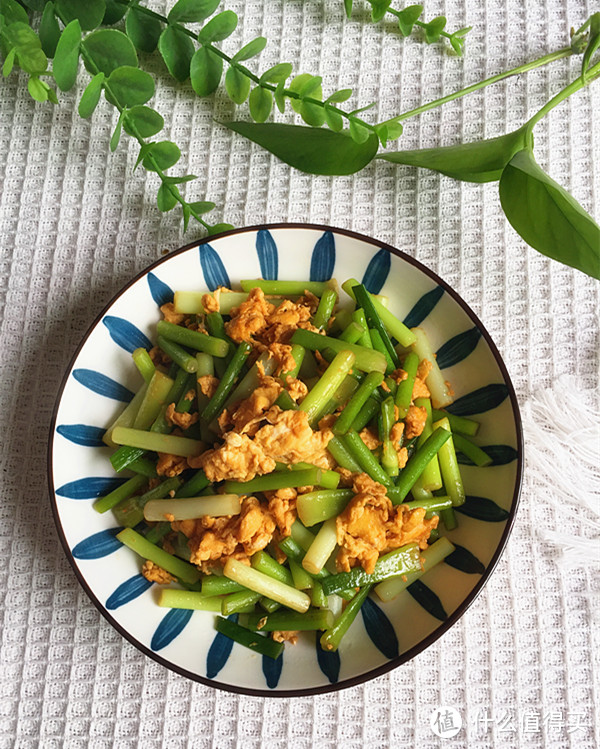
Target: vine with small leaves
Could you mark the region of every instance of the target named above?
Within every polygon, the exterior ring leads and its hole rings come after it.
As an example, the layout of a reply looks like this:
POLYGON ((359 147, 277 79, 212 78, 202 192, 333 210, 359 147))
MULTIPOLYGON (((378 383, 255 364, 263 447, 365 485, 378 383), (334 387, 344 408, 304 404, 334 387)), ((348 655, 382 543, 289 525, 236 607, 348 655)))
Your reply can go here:
MULTIPOLYGON (((167 173, 181 158, 180 148, 170 140, 151 140, 164 128, 164 117, 147 105, 156 90, 153 77, 139 67, 138 52, 151 54, 158 50, 170 75, 181 84, 189 79, 193 91, 201 98, 215 93, 224 77, 224 91, 236 106, 247 104, 251 120, 221 123, 261 146, 292 166, 312 174, 338 175, 355 173, 377 158, 393 163, 429 168, 458 179, 477 182, 499 180, 501 204, 511 224, 526 241, 542 253, 600 278, 600 228, 575 200, 541 170, 533 158, 533 127, 556 105, 600 76, 600 62, 593 62, 600 47, 600 13, 594 14, 572 35, 568 46, 379 123, 358 116, 375 105, 349 110, 339 106, 351 98, 353 89, 340 89, 323 99, 322 77, 305 73, 294 75, 292 64, 282 61, 259 75, 243 64, 260 55, 268 40, 257 37, 229 56, 217 45, 235 32, 238 16, 231 10, 217 12, 221 0, 178 0, 165 17, 136 0, 0 0, 0 50, 4 57, 2 72, 7 77, 16 65, 28 75, 28 90, 36 101, 59 101, 52 82, 63 92, 74 87, 82 61, 91 78, 80 99, 78 110, 83 118, 91 117, 102 96, 118 110, 118 120, 109 145, 115 151, 123 131, 135 139, 140 147, 137 162, 160 178, 156 204, 162 212, 181 205, 185 230, 192 217, 211 234, 231 228, 228 223, 209 224, 203 216, 215 207, 211 201, 187 201, 179 188, 195 179, 191 174, 176 176, 167 173), (403 121, 507 78, 573 55, 582 55, 582 74, 517 130, 499 138, 441 148, 380 153, 379 149, 402 135, 403 121), (275 105, 283 114, 288 103, 307 125, 267 122, 275 105), (41 14, 38 33, 33 30, 26 7, 41 14), (187 28, 190 23, 202 24, 198 32, 187 28)), ((458 55, 462 54, 464 38, 470 27, 451 33, 445 31, 446 19, 440 16, 428 22, 421 21, 422 5, 411 5, 399 11, 391 8, 391 0, 368 0, 374 22, 392 13, 405 37, 419 26, 430 44, 444 36, 458 55)), ((352 11, 351 0, 344 0, 348 16, 352 11)))
MULTIPOLYGON (((451 33, 445 31, 447 20, 445 16, 438 16, 427 22, 420 19, 423 13, 423 6, 419 4, 410 5, 400 10, 391 7, 391 0, 365 0, 371 7, 371 18, 374 23, 381 21, 386 15, 394 16, 402 36, 407 37, 411 35, 416 27, 422 30, 426 42, 431 45, 443 38, 447 39, 456 54, 462 57, 466 34, 473 28, 470 26, 461 28, 451 33)), ((347 17, 351 18, 353 7, 353 0, 344 0, 344 5, 347 17)))

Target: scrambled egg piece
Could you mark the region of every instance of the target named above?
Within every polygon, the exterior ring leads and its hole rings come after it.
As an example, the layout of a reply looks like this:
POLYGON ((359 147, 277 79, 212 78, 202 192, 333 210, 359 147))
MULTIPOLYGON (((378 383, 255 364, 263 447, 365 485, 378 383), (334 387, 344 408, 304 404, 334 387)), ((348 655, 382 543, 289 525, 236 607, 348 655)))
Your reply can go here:
POLYGON ((146 560, 142 567, 141 573, 148 581, 160 584, 168 584, 175 581, 176 578, 159 566, 149 560, 146 560))
POLYGON ((278 375, 282 372, 288 372, 294 369, 296 365, 296 361, 292 355, 292 348, 290 344, 279 343, 275 342, 268 345, 268 350, 272 356, 276 359, 277 363, 275 374, 278 375))
POLYGON ((402 447, 402 440, 405 427, 404 422, 396 422, 392 427, 390 434, 390 439, 391 439, 398 456, 399 469, 403 469, 408 461, 408 452, 406 447, 402 447))
POLYGON ((407 440, 420 435, 423 431, 427 418, 427 412, 425 407, 411 405, 406 416, 405 423, 406 424, 404 433, 407 440))
POLYGON ((375 450, 381 444, 380 441, 373 431, 366 427, 360 432, 359 436, 365 445, 369 450, 375 450))
POLYGON ((220 517, 204 517, 197 520, 171 524, 174 530, 180 530, 187 536, 190 550, 190 563, 199 565, 205 562, 214 561, 225 562, 227 557, 234 556, 242 561, 247 561, 251 555, 265 548, 270 541, 277 526, 269 509, 252 496, 242 498, 241 511, 239 515, 220 517))
POLYGON ((201 393, 211 399, 217 388, 219 383, 219 379, 212 375, 204 375, 196 379, 200 388, 201 393))
POLYGON ((272 633, 272 639, 279 643, 289 641, 292 645, 296 644, 298 639, 299 631, 280 631, 274 630, 272 633))
POLYGON ((184 430, 188 429, 190 426, 198 421, 199 415, 197 412, 192 414, 184 412, 179 412, 175 411, 176 403, 170 403, 167 408, 165 414, 166 421, 173 426, 177 426, 184 430))
POLYGON ((151 359, 155 366, 163 366, 168 368, 171 364, 171 360, 169 356, 162 351, 158 346, 154 346, 148 352, 151 359))
POLYGON ((253 288, 246 299, 239 307, 232 309, 230 321, 225 324, 226 331, 230 338, 237 343, 244 341, 253 342, 253 337, 264 330, 267 325, 267 318, 275 309, 274 305, 267 301, 263 291, 259 288, 253 288))
POLYGON ((272 472, 275 468, 275 460, 266 454, 261 447, 247 436, 228 431, 225 435, 225 441, 223 445, 217 448, 209 450, 194 458, 188 458, 188 465, 192 468, 202 468, 211 483, 224 480, 239 480, 248 481, 258 475, 272 472))
POLYGON ((274 405, 265 415, 267 424, 259 429, 254 438, 255 445, 259 446, 264 453, 275 461, 291 464, 301 462, 307 462, 327 470, 335 464, 333 459, 327 451, 327 445, 333 436, 333 432, 329 429, 313 431, 309 424, 307 412, 289 410, 283 411, 274 405))
POLYGON ((391 373, 390 377, 398 384, 404 380, 407 379, 408 375, 406 371, 402 368, 398 368, 391 373))
POLYGON ((284 387, 278 378, 262 374, 259 378, 259 385, 253 392, 250 397, 240 402, 232 412, 230 418, 234 431, 241 433, 256 431, 259 423, 263 418, 266 411, 272 407, 284 387))
POLYGON ((158 459, 156 469, 158 475, 161 476, 174 477, 181 474, 188 466, 186 458, 166 453, 158 453, 158 459))
POLYGON ((287 391, 290 396, 296 403, 304 398, 308 392, 308 388, 302 380, 288 376, 285 380, 285 386, 287 391))
POLYGON ((176 312, 173 302, 170 302, 165 304, 160 307, 160 311, 161 311, 166 322, 170 322, 176 324, 180 324, 185 320, 185 315, 181 313, 176 312))
POLYGON ((344 511, 336 519, 337 542, 340 548, 335 562, 340 570, 348 571, 354 566, 360 564, 368 574, 372 573, 379 556, 408 543, 415 542, 422 548, 426 548, 428 539, 432 529, 438 526, 438 516, 425 520, 425 509, 419 508, 411 511, 400 507, 394 507, 387 496, 385 487, 364 474, 359 474, 354 481, 354 490, 356 494, 344 511))
POLYGON ((275 521, 281 538, 288 537, 291 533, 291 527, 297 517, 296 506, 297 490, 293 488, 286 488, 275 491, 264 492, 268 502, 268 509, 275 521))
POLYGON ((246 341, 252 344, 260 350, 268 348, 280 362, 281 370, 293 361, 290 351, 286 352, 277 347, 280 343, 286 345, 297 327, 316 330, 309 321, 314 310, 311 298, 301 297, 296 303, 285 299, 277 307, 266 299, 263 291, 257 287, 250 292, 248 298, 238 307, 232 310, 230 321, 225 325, 226 331, 230 338, 238 343, 246 341))

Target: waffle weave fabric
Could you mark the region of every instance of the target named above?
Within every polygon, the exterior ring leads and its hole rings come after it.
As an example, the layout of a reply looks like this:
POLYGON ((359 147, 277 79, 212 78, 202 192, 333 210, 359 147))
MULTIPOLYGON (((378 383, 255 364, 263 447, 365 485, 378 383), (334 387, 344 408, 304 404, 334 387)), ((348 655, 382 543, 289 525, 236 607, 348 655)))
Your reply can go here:
MULTIPOLYGON (((112 155, 109 146, 115 111, 104 101, 90 120, 79 118, 76 105, 88 77, 81 71, 76 87, 56 107, 32 102, 22 73, 0 81, 0 413, 2 417, 0 523, 0 749, 241 747, 245 749, 420 747, 591 749, 600 745, 598 640, 598 568, 591 564, 564 565, 556 548, 541 541, 537 529, 562 527, 588 540, 597 532, 597 518, 584 507, 566 512, 535 492, 535 466, 527 465, 520 510, 505 553, 480 597, 446 635, 407 664, 364 685, 320 696, 277 700, 234 695, 191 682, 163 668, 130 645, 103 619, 80 587, 57 539, 47 497, 46 454, 49 424, 61 378, 83 334, 106 303, 131 277, 156 259, 195 237, 182 234, 179 216, 156 210, 156 177, 133 168, 138 153, 126 138, 112 155), (438 739, 430 729, 430 714, 445 704, 457 709, 464 724, 456 739, 438 739)), ((502 215, 496 185, 465 184, 429 172, 378 162, 353 177, 312 177, 294 170, 218 125, 232 110, 223 94, 200 100, 188 88, 167 82, 158 59, 149 56, 143 65, 158 78, 155 106, 166 118, 166 134, 181 147, 185 167, 200 178, 191 187, 195 199, 214 200, 219 218, 238 226, 302 220, 359 231, 400 248, 431 268, 458 291, 484 323, 502 353, 522 405, 563 375, 571 375, 584 397, 593 397, 599 374, 599 283, 526 247, 502 215)), ((360 107, 375 101, 374 115, 380 120, 566 45, 570 26, 578 26, 595 9, 592 0, 488 0, 426 1, 426 16, 447 15, 450 28, 472 25, 463 59, 370 21, 361 0, 354 19, 345 19, 342 0, 226 0, 241 18, 231 48, 262 34, 270 40, 260 59, 261 70, 288 59, 297 71, 322 75, 324 91, 352 87, 360 107)), ((500 135, 517 127, 579 72, 579 60, 566 60, 510 80, 408 122, 402 148, 425 147, 500 135)), ((558 107, 536 130, 537 161, 594 215, 600 217, 600 128, 592 113, 600 111, 600 83, 558 107)), ((162 12, 173 3, 155 2, 149 5, 162 12)))

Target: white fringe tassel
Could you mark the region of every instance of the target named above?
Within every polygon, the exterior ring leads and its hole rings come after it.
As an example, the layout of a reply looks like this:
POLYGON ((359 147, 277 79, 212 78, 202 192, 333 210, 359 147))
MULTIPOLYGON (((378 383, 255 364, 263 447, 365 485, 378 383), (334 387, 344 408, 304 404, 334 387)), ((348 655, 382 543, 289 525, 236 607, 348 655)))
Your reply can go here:
POLYGON ((598 407, 600 389, 581 391, 574 377, 561 376, 552 389, 538 392, 529 399, 522 411, 526 448, 526 461, 537 501, 546 501, 560 513, 576 513, 578 519, 592 532, 585 535, 573 535, 560 530, 540 530, 542 539, 560 550, 563 561, 567 566, 600 564, 600 411, 598 407), (582 504, 589 509, 591 513, 581 512, 582 504))

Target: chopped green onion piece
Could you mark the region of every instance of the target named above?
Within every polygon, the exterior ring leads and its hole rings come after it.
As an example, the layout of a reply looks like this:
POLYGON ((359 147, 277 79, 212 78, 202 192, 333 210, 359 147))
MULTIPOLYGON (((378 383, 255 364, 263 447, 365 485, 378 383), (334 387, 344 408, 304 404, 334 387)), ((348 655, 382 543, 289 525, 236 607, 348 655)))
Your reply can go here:
POLYGON ((120 541, 143 558, 151 561, 176 577, 187 583, 195 583, 200 577, 200 573, 198 569, 192 565, 172 555, 148 541, 141 535, 131 528, 125 528, 115 537, 120 541))
POLYGON ((264 637, 254 632, 247 630, 231 620, 220 617, 217 617, 215 626, 218 631, 238 643, 254 651, 272 658, 277 659, 281 654, 283 650, 283 643, 279 643, 270 638, 264 637))

